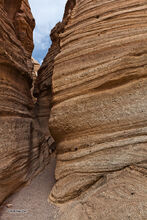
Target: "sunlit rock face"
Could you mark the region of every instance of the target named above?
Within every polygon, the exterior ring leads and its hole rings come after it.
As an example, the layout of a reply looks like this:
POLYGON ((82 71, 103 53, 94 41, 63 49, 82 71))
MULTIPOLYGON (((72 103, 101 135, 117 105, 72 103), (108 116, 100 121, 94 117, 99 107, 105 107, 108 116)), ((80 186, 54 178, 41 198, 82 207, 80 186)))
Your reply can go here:
POLYGON ((34 86, 37 78, 39 67, 40 69, 40 65, 37 60, 36 60, 32 57, 31 59, 34 67, 32 72, 33 82, 31 90, 31 94, 33 99, 33 102, 36 103, 37 101, 38 100, 34 97, 33 92, 34 94, 34 86))
POLYGON ((146 152, 147 142, 147 48, 147 4, 146 0, 130 0, 126 1, 122 0, 79 0, 75 1, 69 0, 67 4, 63 21, 60 25, 61 27, 60 33, 56 32, 59 39, 60 50, 53 61, 52 92, 52 105, 49 123, 51 133, 57 144, 57 148, 56 183, 50 195, 50 200, 56 203, 63 203, 70 201, 65 209, 61 218, 65 220, 72 219, 80 220, 95 219, 145 219, 146 196, 145 192, 147 189, 145 173, 147 156, 146 152))
POLYGON ((42 170, 49 160, 48 138, 43 132, 40 127, 36 115, 33 100, 31 94, 33 64, 31 60, 31 56, 33 48, 33 42, 32 35, 35 24, 35 22, 32 16, 30 8, 27 0, 5 0, 0 2, 0 205, 7 196, 15 191, 19 187, 27 182, 41 170, 42 170))

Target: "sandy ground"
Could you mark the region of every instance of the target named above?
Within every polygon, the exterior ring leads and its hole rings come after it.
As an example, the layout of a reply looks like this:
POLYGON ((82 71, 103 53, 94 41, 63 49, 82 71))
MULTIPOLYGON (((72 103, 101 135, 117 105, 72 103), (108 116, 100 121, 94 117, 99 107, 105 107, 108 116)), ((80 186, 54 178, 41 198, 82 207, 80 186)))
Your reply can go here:
POLYGON ((5 205, 4 205, 0 211, 0 220, 54 220, 57 218, 58 214, 58 209, 47 201, 49 193, 54 183, 54 177, 55 159, 53 158, 52 157, 50 165, 39 175, 34 179, 30 185, 25 187, 20 191, 16 193, 7 200, 5 205))

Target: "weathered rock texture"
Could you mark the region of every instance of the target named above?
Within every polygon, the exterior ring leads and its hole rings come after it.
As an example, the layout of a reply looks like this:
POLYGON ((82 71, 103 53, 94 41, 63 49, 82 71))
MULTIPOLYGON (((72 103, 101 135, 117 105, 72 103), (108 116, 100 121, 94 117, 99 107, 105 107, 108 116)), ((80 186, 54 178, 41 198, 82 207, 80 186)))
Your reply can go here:
POLYGON ((56 26, 52 46, 48 54, 42 67, 46 69, 42 73, 41 79, 49 85, 51 84, 51 78, 52 72, 52 105, 49 125, 53 136, 57 144, 57 148, 56 183, 50 195, 50 199, 56 203, 63 203, 72 200, 74 201, 69 203, 61 218, 65 220, 109 219, 146 219, 146 215, 147 197, 145 193, 147 189, 147 180, 145 176, 147 155, 146 151, 147 141, 147 38, 147 0, 78 0, 74 1, 70 0, 67 3, 63 22, 56 26), (45 74, 48 68, 50 75, 45 74))
POLYGON ((33 65, 33 70, 32 73, 33 81, 32 85, 33 83, 31 90, 31 92, 34 103, 36 103, 37 99, 35 98, 33 94, 34 92, 34 86, 37 78, 39 67, 40 69, 40 63, 39 65, 38 61, 36 61, 33 57, 31 58, 33 65))
MULTIPOLYGON (((36 106, 36 113, 38 117, 39 121, 41 127, 44 131, 50 138, 50 133, 48 123, 49 118, 50 114, 51 103, 52 93, 52 77, 54 66, 54 59, 60 51, 60 43, 59 38, 58 36, 61 31, 63 25, 60 23, 58 23, 51 33, 51 38, 53 43, 46 56, 43 62, 43 63, 38 71, 38 75, 34 86, 34 95, 37 99, 36 106)), ((51 136, 49 143, 53 145, 54 141, 51 136)))
POLYGON ((6 197, 28 181, 42 169, 48 163, 49 157, 49 152, 47 140, 48 136, 41 131, 36 115, 32 97, 30 92, 32 84, 32 75, 33 65, 31 60, 31 56, 33 48, 33 41, 32 39, 35 22, 32 16, 30 8, 27 0, 0 0, 0 205, 6 197))
POLYGON ((34 83, 35 83, 38 73, 37 73, 40 67, 40 65, 37 60, 35 60, 32 56, 32 62, 34 66, 33 70, 33 74, 34 80, 33 79, 34 83))

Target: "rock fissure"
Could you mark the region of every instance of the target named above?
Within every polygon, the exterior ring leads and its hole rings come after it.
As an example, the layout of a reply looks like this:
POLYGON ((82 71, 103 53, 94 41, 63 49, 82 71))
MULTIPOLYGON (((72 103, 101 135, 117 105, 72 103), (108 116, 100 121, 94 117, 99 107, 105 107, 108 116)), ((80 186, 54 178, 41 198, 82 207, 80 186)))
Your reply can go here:
POLYGON ((56 157, 55 183, 49 197, 50 201, 56 204, 62 204, 59 220, 117 219, 128 219, 139 220, 146 219, 145 207, 146 203, 146 145, 147 127, 146 123, 147 113, 147 61, 146 56, 147 46, 147 5, 145 0, 103 0, 68 0, 62 22, 59 22, 50 33, 52 44, 39 70, 36 79, 35 61, 31 58, 33 47, 33 30, 35 23, 27 0, 4 1, 0 0, 0 139, 0 204, 12 193, 35 176, 49 163, 51 154, 55 151, 56 157))

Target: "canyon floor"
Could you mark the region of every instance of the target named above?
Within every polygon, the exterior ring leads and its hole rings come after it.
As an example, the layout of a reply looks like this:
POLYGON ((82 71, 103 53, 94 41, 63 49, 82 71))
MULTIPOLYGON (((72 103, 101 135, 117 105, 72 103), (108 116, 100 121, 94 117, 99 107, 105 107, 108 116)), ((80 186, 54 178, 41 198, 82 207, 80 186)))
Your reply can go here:
POLYGON ((49 220, 53 220, 57 218, 58 214, 58 209, 50 203, 47 201, 49 193, 50 192, 55 180, 54 178, 55 160, 56 159, 52 158, 49 166, 39 175, 33 180, 31 184, 25 187, 19 191, 17 192, 8 199, 0 210, 0 220, 49 220))

